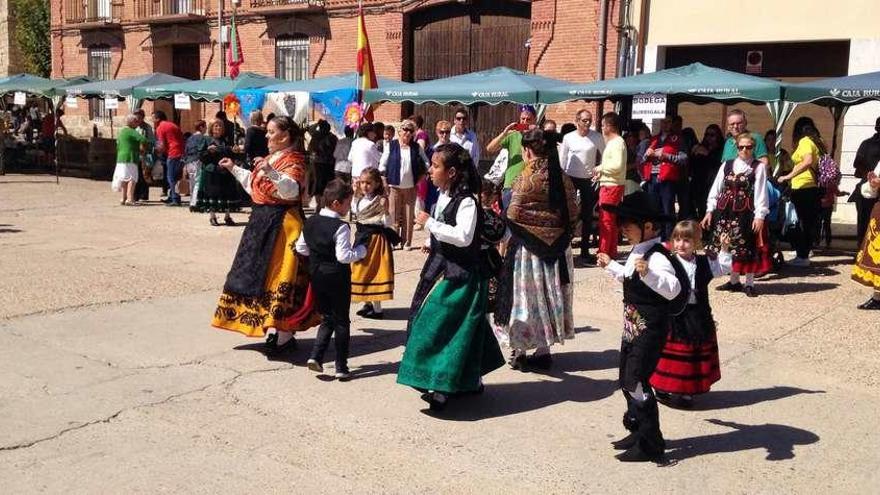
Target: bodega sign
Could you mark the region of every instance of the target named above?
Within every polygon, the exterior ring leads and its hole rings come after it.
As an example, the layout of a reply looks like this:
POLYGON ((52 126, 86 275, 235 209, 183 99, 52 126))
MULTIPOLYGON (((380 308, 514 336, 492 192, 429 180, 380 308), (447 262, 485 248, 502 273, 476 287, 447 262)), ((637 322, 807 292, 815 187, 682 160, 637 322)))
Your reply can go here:
POLYGON ((633 95, 632 106, 632 118, 640 120, 644 122, 651 122, 655 119, 662 119, 666 117, 666 108, 667 98, 666 94, 653 93, 649 94, 639 94, 633 95))

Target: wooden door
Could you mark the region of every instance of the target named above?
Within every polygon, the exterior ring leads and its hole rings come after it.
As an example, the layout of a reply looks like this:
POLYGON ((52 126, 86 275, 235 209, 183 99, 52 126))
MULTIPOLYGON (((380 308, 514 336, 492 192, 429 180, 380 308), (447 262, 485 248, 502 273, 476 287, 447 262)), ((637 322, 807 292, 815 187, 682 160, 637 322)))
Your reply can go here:
MULTIPOLYGON (((438 6, 414 13, 411 20, 413 32, 411 50, 411 78, 415 82, 447 77, 502 66, 520 70, 526 70, 528 58, 527 42, 530 35, 530 4, 523 2, 499 2, 477 2, 466 5, 456 4, 438 6)), ((494 105, 476 105, 471 107, 472 127, 477 134, 483 150, 483 160, 492 159, 485 152, 485 145, 505 127, 517 118, 517 106, 510 104, 494 105)), ((453 121, 455 105, 424 104, 415 107, 414 113, 422 115, 425 119, 425 125, 433 140, 435 136, 433 131, 435 123, 440 120, 453 121)))
MULTIPOLYGON (((194 80, 200 79, 200 52, 198 44, 182 44, 172 46, 172 75, 194 80)), ((191 110, 174 110, 172 119, 180 126, 183 132, 192 132, 194 129, 194 123, 201 117, 201 104, 195 101, 191 101, 191 110)))

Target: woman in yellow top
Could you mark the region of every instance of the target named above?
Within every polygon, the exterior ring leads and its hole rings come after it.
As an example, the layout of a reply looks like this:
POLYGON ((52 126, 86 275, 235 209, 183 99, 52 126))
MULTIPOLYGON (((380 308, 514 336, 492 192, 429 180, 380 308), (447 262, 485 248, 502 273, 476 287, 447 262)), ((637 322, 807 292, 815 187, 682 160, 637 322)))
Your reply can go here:
POLYGON ((800 117, 795 124, 793 134, 793 141, 797 147, 790 157, 795 167, 787 174, 779 177, 779 182, 791 181, 791 200, 794 205, 799 221, 800 229, 794 242, 796 257, 788 263, 797 267, 806 267, 810 265, 809 256, 817 224, 820 207, 820 192, 817 181, 819 160, 822 155, 826 154, 827 150, 813 121, 808 117, 800 117))

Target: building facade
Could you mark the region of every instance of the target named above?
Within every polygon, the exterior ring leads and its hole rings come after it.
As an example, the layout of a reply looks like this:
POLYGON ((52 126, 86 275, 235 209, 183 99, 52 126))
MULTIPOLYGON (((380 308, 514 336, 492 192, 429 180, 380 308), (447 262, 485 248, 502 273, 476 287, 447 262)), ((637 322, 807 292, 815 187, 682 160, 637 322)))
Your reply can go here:
MULTIPOLYGON (((594 80, 599 73, 600 45, 604 45, 604 77, 616 77, 618 35, 612 26, 619 24, 619 0, 408 0, 400 1, 364 0, 364 10, 377 74, 394 79, 416 81, 459 74, 501 65, 553 77, 583 81, 594 80), (600 16, 604 11, 606 19, 605 42, 601 43, 600 16)), ((162 72, 195 79, 220 76, 225 70, 221 26, 228 26, 234 5, 228 0, 52 0, 53 78, 86 75, 103 79, 128 77, 151 72, 162 72)), ((357 0, 240 0, 235 16, 246 61, 240 69, 287 79, 311 78, 351 71, 356 67, 357 0)), ((485 140, 514 118, 516 109, 509 105, 475 108, 476 126, 485 140)), ((429 124, 451 112, 449 108, 383 104, 376 118, 395 122, 411 112, 425 113, 429 124)), ((109 130, 98 103, 69 111, 66 119, 97 126, 103 135, 109 130)), ((216 106, 203 105, 180 117, 185 128, 193 119, 211 115, 216 106)), ((568 120, 582 103, 554 106, 549 115, 568 120)))
POLYGON ((17 48, 17 44, 14 40, 14 16, 10 12, 8 6, 8 0, 0 0, 0 78, 16 74, 22 72, 21 63, 21 56, 17 48))

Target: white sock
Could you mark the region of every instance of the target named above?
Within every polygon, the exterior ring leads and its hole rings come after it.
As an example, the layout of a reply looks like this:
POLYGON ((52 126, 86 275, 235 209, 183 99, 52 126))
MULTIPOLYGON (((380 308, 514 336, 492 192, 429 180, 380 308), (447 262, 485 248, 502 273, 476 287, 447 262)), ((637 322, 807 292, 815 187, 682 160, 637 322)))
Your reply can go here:
POLYGON ((278 334, 278 345, 280 346, 288 342, 294 338, 294 336, 293 332, 277 332, 278 334))
POLYGON ((266 333, 266 337, 268 337, 277 333, 277 330, 273 327, 271 327, 267 329, 266 333))
POLYGON ((372 301, 371 304, 374 312, 377 313, 382 313, 382 309, 381 302, 377 301, 372 301))
POLYGON ((754 273, 747 273, 745 279, 746 277, 745 284, 747 286, 753 286, 754 284, 754 273))
POLYGON ((730 283, 732 284, 736 284, 740 283, 740 274, 736 272, 732 272, 730 275, 730 283))

